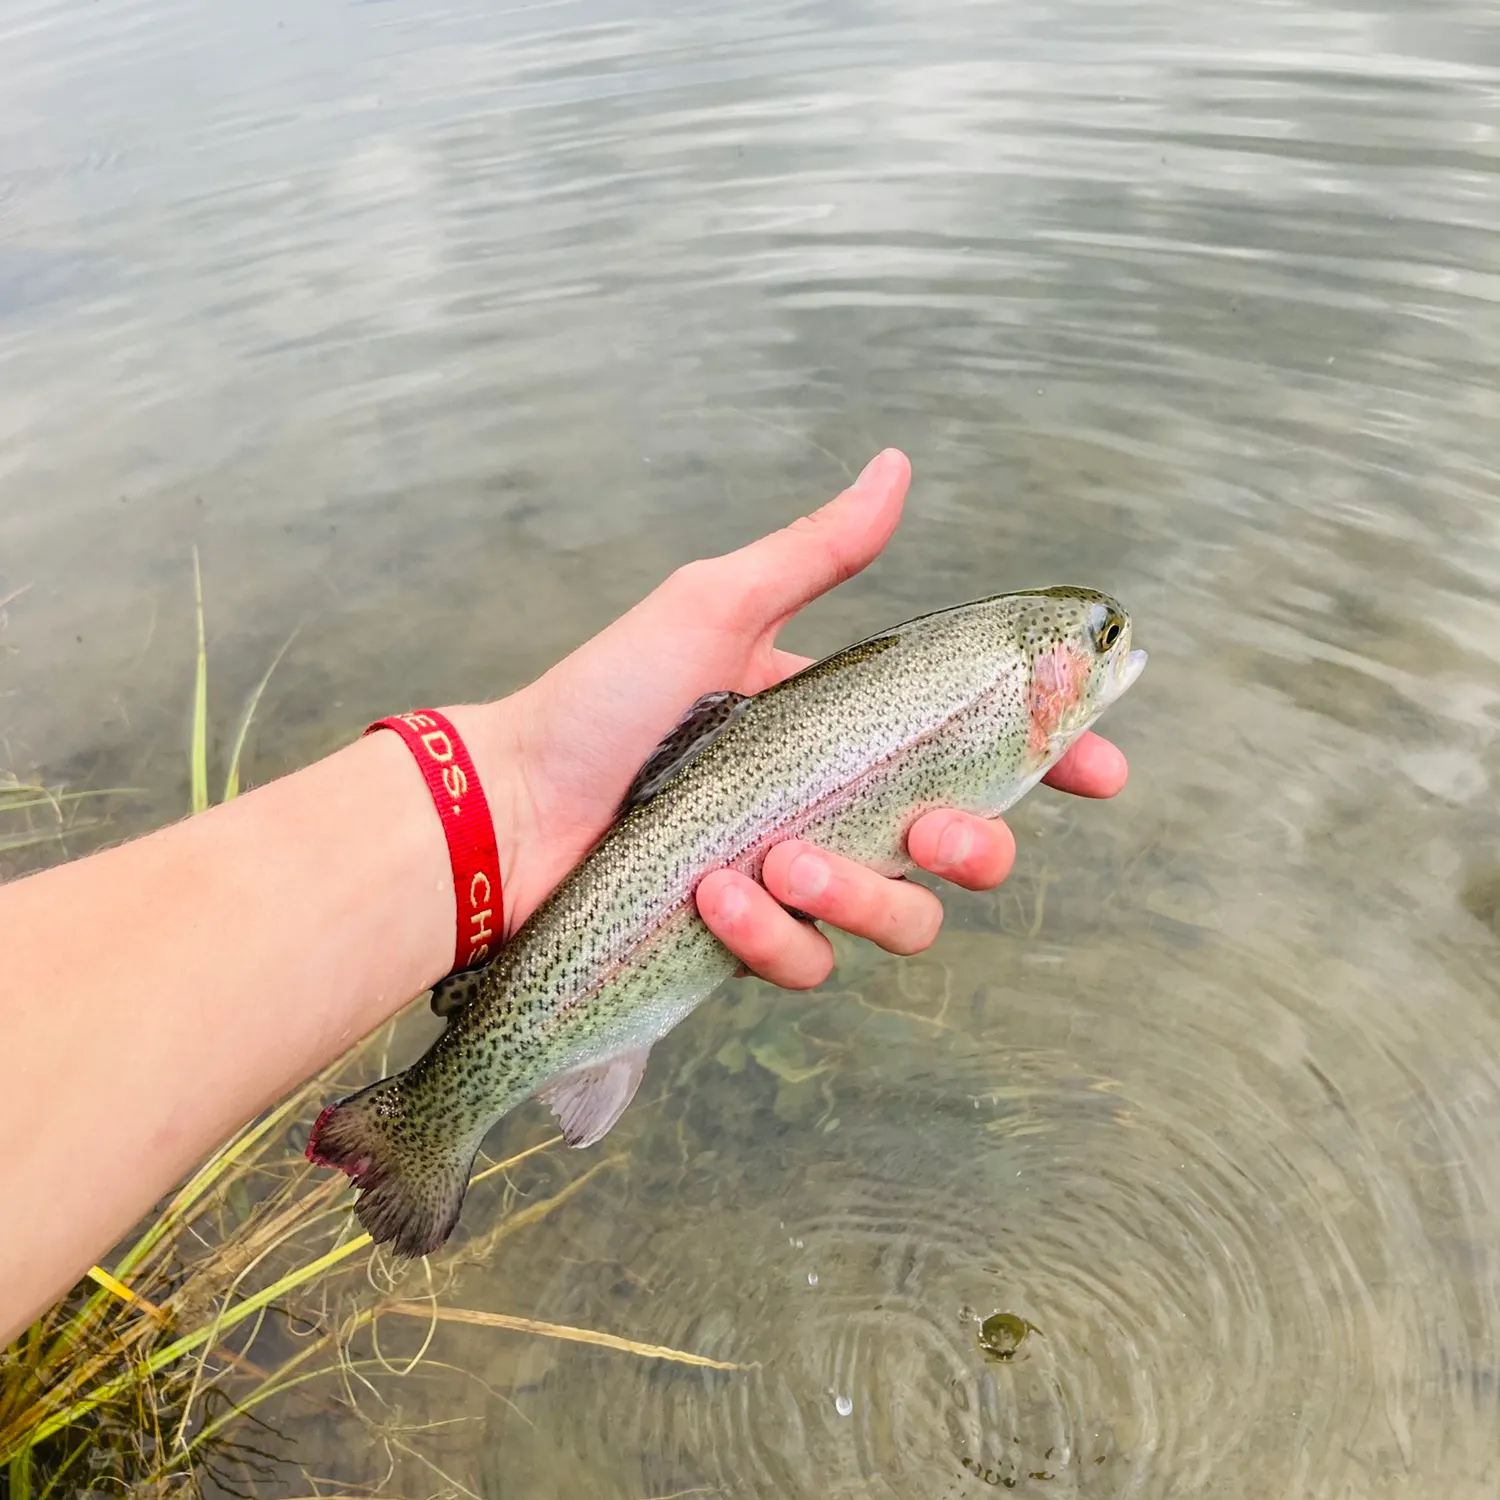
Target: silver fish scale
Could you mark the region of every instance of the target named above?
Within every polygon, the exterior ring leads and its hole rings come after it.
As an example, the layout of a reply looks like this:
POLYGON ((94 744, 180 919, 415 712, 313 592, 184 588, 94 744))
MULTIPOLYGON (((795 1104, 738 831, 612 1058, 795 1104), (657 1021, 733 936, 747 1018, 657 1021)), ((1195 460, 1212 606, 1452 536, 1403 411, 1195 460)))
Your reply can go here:
POLYGON ((478 980, 475 997, 402 1080, 400 1107, 474 1134, 564 1071, 631 1046, 650 1047, 736 970, 737 962, 698 918, 692 892, 705 873, 730 864, 756 877, 768 845, 798 835, 892 875, 909 868, 904 836, 912 821, 931 806, 957 806, 986 815, 999 814, 1024 795, 1104 706, 1107 685, 1129 649, 1129 621, 1114 600, 1088 590, 1062 589, 999 596, 939 612, 851 646, 757 696, 725 731, 645 803, 626 814, 537 911, 478 980), (1040 759, 1030 747, 1034 664, 1061 645, 1093 660, 1079 703, 1040 759), (1105 618, 1120 622, 1119 638, 1108 652, 1099 648, 1097 632, 1105 618))

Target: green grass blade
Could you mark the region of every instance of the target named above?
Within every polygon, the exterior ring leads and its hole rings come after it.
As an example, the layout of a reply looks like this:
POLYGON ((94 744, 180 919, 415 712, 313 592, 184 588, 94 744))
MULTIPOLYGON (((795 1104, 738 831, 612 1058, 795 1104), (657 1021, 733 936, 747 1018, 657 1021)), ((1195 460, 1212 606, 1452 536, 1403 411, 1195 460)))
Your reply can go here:
POLYGON ((31 1448, 22 1450, 12 1457, 8 1465, 9 1493, 10 1500, 31 1500, 31 1479, 32 1457, 31 1448))
POLYGON ((193 549, 197 636, 196 679, 190 754, 191 765, 192 811, 199 814, 208 808, 207 755, 207 670, 206 643, 200 563, 196 544, 193 549))
MULTIPOLYGON (((318 1277, 326 1270, 371 1244, 369 1234, 362 1233, 237 1304, 211 1325, 198 1330, 153 1353, 140 1364, 101 1385, 65 1410, 42 1421, 25 1436, 22 1449, 34 1447, 120 1394, 145 1375, 154 1375, 184 1355, 193 1351, 213 1337, 219 1337, 290 1290, 318 1277)), ((14 1459, 12 1453, 2 1457, 14 1459)))
POLYGON ((88 1438, 77 1444, 66 1460, 58 1466, 36 1500, 48 1500, 65 1476, 76 1460, 90 1450, 93 1445, 88 1438))
MULTIPOLYGON (((175 1361, 212 1341, 216 1342, 249 1317, 298 1288, 311 1282, 373 1243, 368 1232, 360 1231, 343 1243, 281 1277, 278 1281, 222 1311, 206 1326, 202 1326, 159 1349, 45 1419, 28 1431, 13 1450, 0 1451, 0 1463, 7 1462, 20 1447, 33 1447, 92 1413, 143 1379, 153 1377, 175 1361)), ((587 1183, 598 1173, 614 1165, 619 1158, 604 1158, 551 1196, 510 1217, 491 1233, 491 1243, 524 1229, 584 1189, 587 1183)), ((368 1309, 358 1316, 367 1320, 373 1315, 368 1309)), ((537 1324, 544 1330, 556 1325, 537 1324)))
POLYGON ((237 796, 240 789, 239 773, 242 753, 249 728, 263 694, 275 669, 291 645, 297 633, 295 628, 274 658, 251 696, 239 726, 234 742, 222 800, 226 802, 237 796))

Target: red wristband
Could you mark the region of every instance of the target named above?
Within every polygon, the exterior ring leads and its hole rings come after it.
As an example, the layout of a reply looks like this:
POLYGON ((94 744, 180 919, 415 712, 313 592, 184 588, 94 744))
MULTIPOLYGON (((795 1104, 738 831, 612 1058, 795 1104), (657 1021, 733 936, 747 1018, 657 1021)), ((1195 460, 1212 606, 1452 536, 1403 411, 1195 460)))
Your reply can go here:
POLYGON ((503 939, 504 915, 500 868, 491 813, 471 759, 457 730, 445 716, 429 708, 381 719, 365 728, 365 735, 384 727, 397 732, 407 744, 424 776, 442 822, 450 853, 456 904, 456 934, 453 973, 474 967, 488 959, 503 939))

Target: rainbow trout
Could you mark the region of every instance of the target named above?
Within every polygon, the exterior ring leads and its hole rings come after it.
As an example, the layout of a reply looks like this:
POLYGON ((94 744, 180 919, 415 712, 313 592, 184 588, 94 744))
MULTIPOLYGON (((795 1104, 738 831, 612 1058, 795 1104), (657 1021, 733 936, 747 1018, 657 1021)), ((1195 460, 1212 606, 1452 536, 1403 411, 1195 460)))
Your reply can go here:
POLYGON ((433 1006, 448 1026, 415 1064, 332 1105, 318 1118, 307 1146, 309 1160, 346 1171, 358 1186, 357 1215, 374 1240, 407 1257, 431 1253, 447 1239, 458 1220, 475 1156, 492 1125, 534 1095, 548 1103, 573 1147, 595 1144, 612 1128, 637 1091, 651 1047, 737 971, 737 961, 699 918, 693 893, 704 874, 729 865, 757 878, 769 847, 799 837, 894 877, 911 869, 905 834, 918 815, 945 806, 993 817, 1013 806, 1142 671, 1147 655, 1131 647, 1131 621, 1117 601, 1089 589, 1057 587, 990 597, 923 616, 854 644, 751 697, 722 692, 700 698, 640 769, 611 828, 486 968, 450 977, 434 989, 433 1006))

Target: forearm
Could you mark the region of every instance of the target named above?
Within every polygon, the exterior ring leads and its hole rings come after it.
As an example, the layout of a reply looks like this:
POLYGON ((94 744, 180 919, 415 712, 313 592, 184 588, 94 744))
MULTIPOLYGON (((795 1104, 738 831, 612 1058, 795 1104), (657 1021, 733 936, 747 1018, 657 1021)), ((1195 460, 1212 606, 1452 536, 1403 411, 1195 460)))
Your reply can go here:
MULTIPOLYGON (((379 732, 233 802, 139 840, 0 888, 4 1085, 0 1092, 0 1342, 60 1293, 208 1152, 265 1107, 330 1062, 444 974, 452 964, 455 908, 447 849, 439 819, 409 752, 395 734, 379 732)), ((475 757, 501 836, 502 874, 513 864, 507 830, 513 789, 503 705, 449 710, 475 757)))

